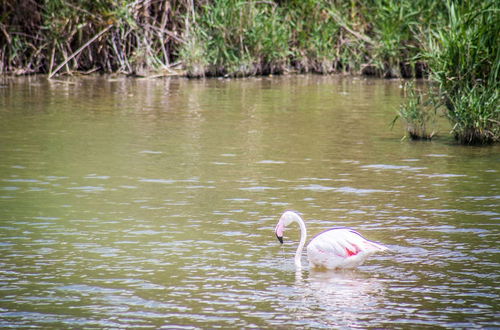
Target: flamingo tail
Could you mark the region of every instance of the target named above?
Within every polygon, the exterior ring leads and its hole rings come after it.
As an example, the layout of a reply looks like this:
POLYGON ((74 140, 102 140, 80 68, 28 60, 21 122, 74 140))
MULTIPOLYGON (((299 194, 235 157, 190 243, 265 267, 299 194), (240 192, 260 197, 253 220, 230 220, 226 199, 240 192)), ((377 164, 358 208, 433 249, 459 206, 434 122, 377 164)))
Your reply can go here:
POLYGON ((389 251, 391 250, 387 247, 378 243, 376 243, 372 241, 367 240, 367 244, 380 251, 389 251))

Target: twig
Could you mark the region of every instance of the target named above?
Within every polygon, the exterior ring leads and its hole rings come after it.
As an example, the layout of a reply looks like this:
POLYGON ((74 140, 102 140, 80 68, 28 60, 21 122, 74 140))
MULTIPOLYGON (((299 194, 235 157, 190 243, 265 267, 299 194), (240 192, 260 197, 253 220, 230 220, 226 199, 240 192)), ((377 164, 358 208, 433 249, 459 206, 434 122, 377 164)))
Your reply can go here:
POLYGON ((64 65, 81 52, 81 51, 87 47, 102 35, 110 29, 113 25, 110 25, 97 34, 91 39, 82 46, 74 53, 72 55, 65 59, 65 61, 58 66, 49 76, 48 79, 51 79, 64 65))
POLYGON ((88 75, 93 73, 99 70, 99 68, 97 67, 95 67, 91 69, 86 71, 80 72, 79 73, 84 75, 88 75))
POLYGON ((359 33, 355 31, 348 27, 346 23, 342 20, 340 16, 332 11, 329 11, 330 15, 332 16, 336 23, 337 23, 342 27, 348 32, 355 36, 355 37, 373 45, 375 42, 367 36, 359 33))
POLYGON ((5 26, 5 25, 0 23, 0 29, 4 34, 7 40, 7 43, 10 44, 11 44, 11 39, 9 33, 6 31, 5 26))
POLYGON ((120 62, 120 68, 123 70, 125 68, 125 64, 122 60, 122 57, 118 50, 117 45, 116 47, 115 36, 114 34, 111 39, 111 44, 114 50, 119 62, 120 62))
POLYGON ((183 44, 186 44, 187 42, 179 37, 174 33, 165 29, 164 29, 145 23, 144 26, 152 29, 157 31, 158 33, 162 33, 167 35, 177 41, 183 44))
POLYGON ((52 68, 54 67, 54 56, 56 52, 56 41, 52 42, 52 53, 50 55, 50 59, 49 72, 49 76, 52 72, 52 68))
MULTIPOLYGON (((71 75, 70 74, 70 69, 67 63, 71 58, 68 59, 67 54, 64 48, 63 49, 63 45, 59 44, 59 47, 65 60, 64 64, 63 65, 65 66, 67 74, 71 75)), ((50 77, 49 78, 50 80, 50 77)))
POLYGON ((90 12, 77 6, 65 1, 64 4, 78 11, 80 11, 86 14, 95 19, 98 19, 98 17, 90 12))
POLYGON ((71 85, 75 85, 78 83, 74 82, 61 80, 55 79, 51 79, 51 82, 61 83, 64 84, 71 85))
POLYGON ((274 6, 272 7, 277 7, 277 4, 271 1, 249 1, 242 3, 246 5, 261 4, 268 4, 274 6))

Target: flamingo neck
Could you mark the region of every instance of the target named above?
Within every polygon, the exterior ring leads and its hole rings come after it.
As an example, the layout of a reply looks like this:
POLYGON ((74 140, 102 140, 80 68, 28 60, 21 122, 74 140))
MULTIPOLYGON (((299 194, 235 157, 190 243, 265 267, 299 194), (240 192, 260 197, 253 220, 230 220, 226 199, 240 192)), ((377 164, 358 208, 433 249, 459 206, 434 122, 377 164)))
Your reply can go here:
POLYGON ((301 257, 302 253, 306 240, 307 233, 305 224, 303 220, 302 220, 300 216, 298 216, 294 218, 297 223, 299 224, 301 233, 299 245, 296 251, 295 256, 295 260, 294 258, 296 268, 301 268, 301 257))

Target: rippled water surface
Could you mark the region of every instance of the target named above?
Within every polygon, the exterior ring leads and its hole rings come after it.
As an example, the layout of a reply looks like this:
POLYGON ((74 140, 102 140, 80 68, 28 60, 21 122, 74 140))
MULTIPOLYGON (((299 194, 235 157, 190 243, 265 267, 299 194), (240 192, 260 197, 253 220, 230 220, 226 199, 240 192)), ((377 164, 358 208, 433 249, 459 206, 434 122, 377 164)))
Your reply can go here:
POLYGON ((256 328, 404 328, 420 326, 472 327, 500 327, 499 294, 500 147, 462 147, 448 137, 449 126, 443 125, 439 139, 426 143, 401 141, 402 129, 388 127, 402 98, 400 82, 336 77, 296 76, 290 77, 217 80, 83 78, 49 82, 42 78, 3 79, 0 91, 0 327, 68 327, 127 328, 131 327, 256 328), (374 256, 357 270, 321 272, 305 268, 297 273, 292 262, 300 231, 296 227, 288 229, 282 248, 272 232, 280 214, 288 208, 301 211, 311 236, 331 226, 352 226, 371 239, 385 243, 392 251, 374 256))

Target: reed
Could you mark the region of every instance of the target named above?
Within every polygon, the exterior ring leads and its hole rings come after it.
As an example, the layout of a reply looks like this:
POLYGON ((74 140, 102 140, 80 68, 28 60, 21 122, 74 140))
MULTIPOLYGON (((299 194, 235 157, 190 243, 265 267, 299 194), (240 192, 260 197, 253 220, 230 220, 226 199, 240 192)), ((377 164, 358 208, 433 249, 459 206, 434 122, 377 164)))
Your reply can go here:
POLYGON ((392 77, 422 75, 425 66, 417 66, 414 57, 419 50, 423 26, 437 26, 441 16, 435 14, 436 2, 429 0, 375 0, 291 0, 287 1, 269 0, 171 0, 135 1, 46 0, 34 6, 32 0, 1 0, 0 5, 0 66, 1 73, 24 73, 53 72, 59 64, 66 62, 58 73, 94 71, 140 74, 150 71, 171 71, 173 64, 181 63, 189 76, 222 75, 234 76, 275 73, 290 71, 326 73, 338 72, 371 74, 379 76, 392 77), (108 30, 92 42, 88 42, 110 26, 108 30))
POLYGON ((279 7, 275 3, 268 1, 255 1, 221 0, 203 4, 189 20, 184 37, 188 41, 180 48, 180 58, 185 64, 189 76, 241 76, 284 72, 288 64, 288 52, 289 29, 280 19, 279 7))
POLYGON ((432 104, 432 100, 427 93, 417 89, 413 81, 405 82, 403 89, 405 97, 405 103, 401 104, 396 117, 392 123, 392 127, 398 119, 404 120, 407 134, 411 140, 430 140, 435 136, 436 132, 435 127, 437 115, 437 109, 432 104))
POLYGON ((338 21, 337 13, 330 2, 326 1, 302 0, 304 1, 291 1, 282 9, 283 15, 283 20, 291 32, 289 36, 290 59, 292 68, 300 72, 330 73, 340 71, 342 68, 340 61, 339 51, 342 46, 340 37, 341 27, 338 21))
POLYGON ((38 73, 51 73, 59 63, 64 63, 61 73, 86 72, 92 71, 115 72, 130 74, 140 74, 146 71, 168 69, 176 59, 174 52, 183 42, 180 31, 184 30, 184 17, 192 6, 189 0, 141 1, 124 0, 119 2, 108 0, 97 1, 49 0, 41 2, 34 2, 30 0, 2 0, 0 6, 0 72, 21 74, 38 73))
POLYGON ((499 105, 500 49, 500 10, 496 1, 464 1, 458 4, 448 1, 447 8, 449 17, 447 27, 434 32, 424 55, 432 72, 431 79, 437 82, 439 88, 436 106, 443 106, 446 114, 453 126, 453 134, 461 143, 470 144, 480 144, 496 142, 500 140, 500 109, 499 105))

